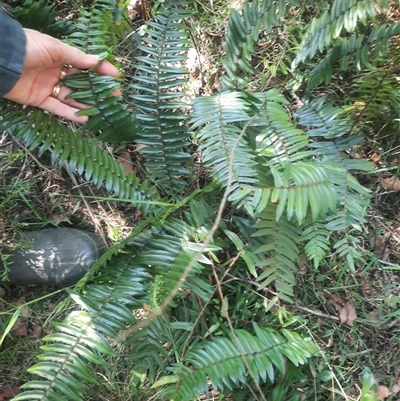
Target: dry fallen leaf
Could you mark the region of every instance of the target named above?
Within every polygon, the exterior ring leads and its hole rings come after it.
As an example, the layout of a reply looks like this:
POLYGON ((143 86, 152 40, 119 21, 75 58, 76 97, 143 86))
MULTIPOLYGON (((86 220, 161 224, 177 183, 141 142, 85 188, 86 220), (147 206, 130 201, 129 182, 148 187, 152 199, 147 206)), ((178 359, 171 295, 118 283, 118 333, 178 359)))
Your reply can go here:
POLYGON ((333 305, 338 312, 340 312, 343 308, 345 304, 345 300, 341 297, 336 295, 331 295, 331 296, 328 301, 329 304, 333 305))
POLYGON ((21 317, 18 317, 14 324, 14 325, 10 332, 11 335, 17 337, 26 337, 28 333, 27 331, 26 320, 25 318, 20 316, 21 317))
POLYGON ((343 308, 339 311, 340 322, 349 326, 353 326, 354 322, 354 321, 357 317, 356 310, 354 306, 349 302, 346 302, 343 308))
POLYGON ((379 400, 383 400, 393 394, 391 392, 388 388, 388 387, 381 385, 380 384, 377 388, 377 399, 379 400))
POLYGON ((377 163, 381 162, 381 159, 379 155, 375 152, 371 152, 368 156, 369 156, 370 160, 375 163, 377 163))
POLYGON ((134 167, 130 154, 127 150, 121 150, 123 151, 119 152, 119 157, 118 162, 123 165, 124 168, 127 173, 134 173, 134 167))
POLYGON ((4 386, 0 391, 0 400, 10 399, 19 394, 20 392, 20 388, 15 386, 11 386, 7 385, 8 386, 4 386))
POLYGON ((384 237, 380 236, 376 236, 375 238, 374 253, 377 258, 384 261, 388 261, 389 259, 390 254, 390 250, 388 246, 387 247, 387 242, 384 237))
POLYGON ((393 395, 396 395, 399 391, 400 393, 400 386, 397 384, 396 384, 392 387, 391 391, 393 395))
POLYGON ((140 144, 136 144, 135 147, 135 152, 139 152, 141 150, 149 147, 148 145, 140 144))
POLYGON ((129 4, 128 5, 128 14, 130 18, 132 21, 137 19, 140 18, 146 21, 148 18, 146 17, 150 14, 151 10, 151 4, 149 0, 130 0, 129 4))
POLYGON ((35 319, 33 323, 32 330, 34 336, 39 339, 42 335, 42 328, 39 322, 35 319))
POLYGON ((392 191, 396 192, 400 191, 400 180, 398 177, 394 176, 386 178, 379 179, 383 188, 392 190, 392 191))

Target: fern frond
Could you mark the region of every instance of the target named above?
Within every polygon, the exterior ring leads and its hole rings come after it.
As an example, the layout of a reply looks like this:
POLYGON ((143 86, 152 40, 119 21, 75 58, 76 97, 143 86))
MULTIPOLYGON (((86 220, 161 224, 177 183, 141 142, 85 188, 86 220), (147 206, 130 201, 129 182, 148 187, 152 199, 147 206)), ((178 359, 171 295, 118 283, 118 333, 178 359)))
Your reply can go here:
POLYGON ((361 242, 358 238, 351 234, 352 231, 362 232, 361 223, 365 222, 366 210, 369 204, 370 191, 360 185, 355 178, 350 174, 332 167, 331 172, 331 180, 336 186, 336 190, 338 194, 341 207, 336 214, 326 218, 326 228, 331 231, 340 232, 346 232, 345 236, 340 241, 336 243, 335 247, 338 251, 340 256, 344 256, 352 272, 355 272, 355 260, 360 260, 362 257, 357 245, 361 242))
POLYGON ((389 49, 389 39, 393 36, 400 34, 400 22, 395 22, 390 25, 384 24, 376 26, 369 35, 368 39, 368 43, 374 44, 375 50, 375 58, 381 57, 386 55, 389 49))
MULTIPOLYGON (((182 221, 171 217, 163 224, 159 231, 151 233, 145 240, 135 244, 145 249, 137 257, 136 262, 138 266, 142 265, 148 268, 155 277, 148 291, 150 308, 156 310, 173 289, 180 281, 185 268, 191 263, 191 259, 201 250, 201 243, 207 236, 212 225, 211 219, 213 210, 204 199, 198 201, 192 199, 182 221)), ((188 306, 184 299, 191 297, 208 302, 214 290, 208 279, 203 279, 200 275, 204 269, 202 265, 211 263, 202 255, 199 262, 195 264, 187 278, 181 282, 182 289, 171 308, 175 308, 174 315, 176 319, 180 317, 180 321, 170 321, 166 313, 161 316, 139 331, 135 332, 128 338, 127 343, 133 345, 133 351, 129 359, 133 362, 133 370, 145 371, 153 381, 160 372, 165 372, 168 367, 174 360, 174 356, 162 346, 166 343, 173 344, 175 352, 179 352, 186 343, 190 344, 193 340, 187 338, 188 330, 192 329, 199 312, 181 316, 183 310, 188 312, 188 306), (175 305, 180 302, 184 302, 184 308, 180 309, 175 305)), ((208 252, 218 250, 218 247, 209 246, 204 250, 208 252)))
MULTIPOLYGON (((9 130, 30 149, 37 149, 41 156, 45 151, 50 150, 53 164, 57 162, 61 166, 68 160, 70 171, 76 169, 79 174, 84 176, 87 181, 91 180, 98 188, 104 183, 107 191, 113 191, 115 195, 121 198, 131 199, 134 204, 136 200, 140 202, 153 199, 156 190, 145 181, 143 182, 132 173, 127 174, 123 166, 115 161, 108 153, 100 148, 95 140, 88 139, 78 132, 71 131, 66 125, 58 123, 41 110, 22 106, 2 101, 0 108, 2 115, 1 127, 5 130, 9 130)), ((148 205, 141 203, 136 206, 143 211, 148 210, 148 205)))
POLYGON ((306 242, 304 249, 306 255, 309 260, 314 262, 315 269, 317 269, 320 263, 331 248, 329 239, 330 231, 326 229, 325 225, 322 223, 313 223, 311 226, 305 229, 301 236, 301 242, 306 242))
POLYGON ((271 32, 274 27, 280 24, 280 19, 285 15, 287 4, 294 5, 298 5, 298 1, 294 0, 286 1, 266 0, 258 1, 251 2, 245 1, 243 7, 241 15, 236 9, 232 9, 229 18, 225 43, 226 57, 222 62, 224 68, 227 74, 223 76, 221 80, 224 88, 235 89, 243 89, 247 86, 248 80, 247 76, 255 75, 256 71, 252 65, 251 60, 254 46, 257 42, 261 26, 268 32, 271 32))
POLYGON ((355 135, 343 137, 351 132, 353 124, 349 116, 345 114, 345 109, 340 107, 335 106, 332 102, 327 102, 327 96, 323 95, 310 101, 305 101, 304 105, 294 114, 296 121, 307 129, 307 134, 311 137, 318 137, 328 140, 325 142, 321 140, 310 144, 309 147, 315 149, 314 155, 319 157, 322 162, 335 163, 347 170, 353 170, 370 171, 372 167, 371 163, 367 161, 352 159, 343 153, 362 142, 362 136, 355 135))
POLYGON ((333 68, 336 62, 340 59, 340 71, 347 71, 349 66, 350 56, 354 57, 356 66, 359 70, 364 67, 373 68, 368 56, 369 46, 365 44, 365 35, 353 34, 348 40, 341 39, 330 51, 313 69, 310 74, 310 78, 308 84, 308 89, 313 89, 321 83, 329 84, 332 78, 333 68))
POLYGON ((254 154, 243 137, 241 128, 236 124, 248 122, 254 106, 245 92, 229 92, 207 97, 198 98, 193 101, 192 124, 192 129, 203 127, 194 132, 195 139, 199 141, 200 145, 199 149, 202 153, 203 160, 206 165, 212 168, 212 174, 216 181, 226 187, 230 174, 232 177, 231 188, 229 200, 235 203, 239 201, 251 192, 250 184, 258 182, 255 158, 254 154))
POLYGON ((137 112, 136 119, 140 125, 136 142, 147 146, 140 151, 146 159, 146 169, 155 183, 169 193, 181 192, 186 183, 188 172, 187 166, 192 159, 186 149, 189 145, 187 128, 184 122, 186 118, 183 112, 186 104, 181 100, 183 96, 182 87, 186 82, 187 71, 182 68, 182 64, 185 59, 189 40, 189 33, 188 28, 182 21, 192 13, 187 8, 188 3, 184 1, 166 2, 161 13, 156 15, 153 21, 148 22, 142 38, 142 45, 138 46, 144 55, 135 57, 136 61, 135 67, 137 72, 134 77, 134 82, 131 86, 135 93, 131 97, 135 108, 137 112))
POLYGON ((333 67, 336 62, 340 60, 340 71, 347 71, 351 62, 354 58, 354 64, 358 70, 365 68, 373 69, 378 61, 387 54, 389 47, 389 41, 390 37, 400 34, 400 23, 396 22, 389 26, 385 25, 375 27, 367 39, 364 35, 355 33, 348 39, 341 39, 330 51, 313 69, 310 74, 310 78, 308 84, 308 89, 313 89, 324 80, 325 84, 329 84, 332 77, 333 67), (371 54, 371 47, 375 48, 372 56, 371 54))
POLYGON ((193 399, 195 395, 207 395, 209 391, 209 380, 212 384, 212 390, 219 390, 225 394, 245 384, 249 379, 249 367, 257 384, 268 381, 273 382, 278 374, 284 374, 286 368, 285 363, 293 364, 297 366, 306 363, 308 359, 317 353, 316 348, 314 344, 287 330, 281 335, 272 329, 268 328, 263 328, 253 324, 254 334, 241 330, 235 330, 234 338, 215 337, 213 342, 204 341, 195 349, 187 354, 184 359, 185 365, 177 364, 171 367, 172 375, 163 377, 152 386, 156 387, 168 383, 160 394, 162 398, 171 398, 177 401, 193 399))
POLYGON ((277 220, 286 209, 289 220, 295 214, 300 223, 304 220, 309 204, 311 207, 313 219, 325 214, 328 209, 335 210, 336 200, 334 189, 322 164, 311 162, 289 162, 304 159, 314 153, 307 148, 309 137, 303 130, 297 128, 282 105, 287 101, 275 89, 262 94, 249 95, 244 92, 230 92, 193 100, 193 129, 203 125, 195 134, 195 138, 199 141, 204 163, 211 168, 216 181, 226 187, 231 172, 231 192, 228 199, 234 203, 244 207, 251 216, 261 212, 269 202, 279 202, 277 220), (215 110, 219 111, 215 119, 215 110))
MULTIPOLYGON (((295 116, 299 124, 310 127, 308 134, 312 137, 326 138, 327 142, 321 141, 310 144, 315 150, 315 156, 319 158, 327 172, 339 204, 337 212, 326 218, 326 230, 340 232, 346 231, 346 235, 335 246, 341 256, 345 257, 351 270, 355 271, 355 260, 360 259, 361 255, 357 248, 359 241, 349 230, 361 231, 361 223, 365 221, 365 211, 369 203, 370 191, 360 185, 351 173, 352 170, 371 171, 372 165, 366 161, 349 158, 345 151, 360 143, 362 138, 358 136, 343 137, 351 130, 352 122, 348 117, 342 115, 344 110, 326 101, 326 97, 324 96, 305 103, 295 116)), ((322 248, 319 252, 323 252, 322 248)))
MULTIPOLYGON (((354 85, 354 92, 350 96, 356 102, 364 102, 363 113, 363 121, 367 121, 372 130, 380 126, 383 118, 387 122, 394 121, 398 116, 398 111, 400 108, 400 93, 397 89, 398 83, 395 74, 391 74, 390 69, 390 65, 386 68, 384 67, 362 74, 354 85)), ((354 104, 353 108, 358 108, 354 104)))
POLYGON ((335 0, 332 5, 329 11, 325 11, 320 18, 313 20, 305 36, 300 45, 300 49, 292 65, 294 69, 302 62, 313 57, 318 51, 323 52, 326 48, 330 46, 333 40, 341 35, 342 31, 345 30, 350 33, 354 31, 359 21, 365 25, 368 17, 373 17, 376 12, 373 0, 335 0))
POLYGON ((271 192, 271 203, 278 203, 276 214, 276 219, 279 219, 285 209, 289 220, 295 215, 300 225, 304 220, 308 211, 308 206, 310 206, 313 220, 326 215, 329 210, 333 211, 336 210, 338 199, 330 179, 329 173, 322 163, 308 162, 310 163, 300 162, 291 164, 287 162, 283 165, 284 169, 280 171, 271 165, 270 169, 274 177, 275 187, 271 192))
POLYGON ((119 331, 136 322, 136 319, 131 310, 140 307, 147 301, 149 274, 144 270, 134 266, 135 252, 124 252, 113 258, 112 262, 107 267, 105 274, 98 277, 95 283, 88 286, 83 294, 70 293, 72 297, 84 310, 72 312, 64 322, 55 324, 56 331, 42 339, 49 344, 42 347, 44 353, 39 357, 40 362, 29 369, 31 373, 40 376, 42 380, 37 380, 26 383, 23 387, 25 391, 18 395, 15 400, 43 400, 55 399, 82 400, 87 393, 89 384, 95 382, 92 370, 88 369, 87 365, 94 364, 101 365, 105 364, 104 356, 113 356, 114 354, 107 337, 115 338, 119 331))
MULTIPOLYGON (((196 244, 188 242, 183 246, 181 238, 163 233, 158 235, 154 235, 151 242, 149 242, 147 248, 138 255, 136 261, 138 265, 144 265, 151 266, 155 274, 159 275, 161 279, 157 289, 154 298, 157 302, 156 306, 162 303, 174 289, 176 285, 180 282, 186 268, 191 262, 200 249, 196 244)), ((169 221, 174 231, 179 225, 181 221, 177 220, 175 222, 169 221)), ((213 251, 221 249, 217 247, 208 246, 205 251, 213 251)), ((201 264, 197 263, 193 265, 195 270, 202 270, 201 264)), ((199 261, 203 263, 210 264, 204 255, 199 261)), ((184 288, 184 284, 182 281, 182 288, 184 288)))
POLYGON ((313 219, 325 214, 328 209, 334 210, 336 198, 333 189, 323 165, 314 161, 307 161, 315 152, 308 147, 310 141, 308 133, 298 128, 298 126, 289 115, 285 106, 288 102, 279 91, 273 89, 261 94, 254 94, 260 103, 257 113, 249 122, 250 129, 246 133, 246 138, 257 156, 259 184, 253 185, 251 194, 241 201, 240 206, 244 206, 250 215, 256 215, 265 209, 269 201, 274 202, 280 201, 277 213, 277 220, 286 209, 289 220, 295 214, 299 223, 303 221, 307 214, 308 205, 311 205, 313 219), (325 199, 319 203, 315 199, 325 199))
POLYGON ((77 31, 72 34, 68 39, 71 44, 82 49, 85 53, 92 54, 107 54, 109 49, 107 42, 110 38, 111 33, 106 21, 110 21, 104 16, 107 14, 111 14, 115 7, 115 3, 111 0, 95 0, 91 5, 90 10, 81 10, 77 21, 75 24, 77 31))
POLYGON ((89 130, 95 134, 99 134, 98 138, 103 141, 118 143, 126 141, 132 141, 137 138, 137 125, 134 121, 134 114, 122 102, 122 96, 110 96, 113 92, 119 88, 120 80, 116 78, 108 76, 101 76, 90 71, 88 73, 72 75, 63 80, 66 85, 74 90, 68 97, 93 107, 78 111, 76 114, 80 116, 89 116, 90 118, 87 123, 83 126, 83 130, 89 130))
MULTIPOLYGON (((145 249, 138 255, 136 260, 137 266, 147 267, 151 266, 152 271, 159 276, 160 280, 154 289, 154 307, 158 307, 181 281, 186 268, 188 267, 194 258, 200 251, 198 262, 194 263, 186 281, 181 283, 181 288, 186 288, 186 283, 188 283, 190 288, 196 293, 191 279, 203 270, 203 264, 208 265, 211 263, 204 253, 219 251, 220 247, 210 244, 203 249, 202 243, 207 237, 212 225, 211 217, 212 215, 212 210, 205 202, 205 200, 198 201, 193 199, 189 204, 189 209, 194 213, 186 213, 185 218, 183 220, 170 216, 160 228, 160 231, 153 233, 152 238, 147 241, 145 249)), ((203 289, 199 293, 204 292, 205 288, 202 285, 203 289)))
POLYGON ((260 214, 266 207, 271 202, 278 205, 276 212, 276 219, 280 218, 282 214, 286 213, 288 219, 295 217, 300 225, 308 215, 310 208, 313 221, 327 215, 328 211, 335 211, 338 203, 338 198, 335 192, 335 188, 330 179, 329 172, 323 164, 318 162, 313 161, 308 163, 304 162, 291 163, 287 162, 277 168, 273 165, 267 165, 273 177, 273 183, 263 187, 254 188, 251 194, 246 199, 244 206, 251 216, 260 214))
POLYGON ((254 93, 259 101, 257 117, 251 120, 250 125, 254 130, 252 141, 256 152, 261 159, 261 161, 266 160, 270 163, 274 164, 286 161, 286 160, 293 161, 305 159, 312 156, 312 152, 307 148, 309 141, 308 135, 300 129, 296 125, 285 106, 288 105, 288 101, 280 91, 276 89, 272 89, 262 93, 254 93))
MULTIPOLYGON (((75 90, 68 97, 93 107, 79 111, 77 115, 91 117, 84 127, 100 134, 99 138, 105 141, 119 142, 135 140, 137 128, 134 122, 133 113, 122 102, 122 96, 110 96, 119 86, 119 79, 108 76, 100 76, 91 70, 87 73, 69 76, 63 83, 75 90)), ((82 10, 75 26, 77 30, 67 40, 73 45, 80 48, 87 53, 99 55, 101 60, 108 56, 110 42, 113 38, 113 27, 115 23, 112 13, 116 6, 115 0, 97 0, 92 3, 90 11, 82 10)))
POLYGON ((144 328, 132 334, 126 342, 126 346, 132 346, 132 350, 128 356, 129 360, 132 364, 132 371, 142 374, 144 373, 153 383, 159 374, 165 372, 168 365, 172 362, 173 358, 164 346, 166 343, 171 342, 171 323, 165 313, 144 328))
MULTIPOLYGON (((104 355, 113 355, 108 338, 117 338, 119 332, 136 323, 136 319, 131 310, 142 308, 143 304, 156 313, 160 305, 175 287, 179 283, 183 289, 188 290, 200 282, 202 293, 206 295, 205 299, 209 300, 212 289, 211 285, 206 286, 198 280, 191 281, 203 269, 202 265, 211 263, 204 255, 200 256, 199 262, 195 263, 186 280, 181 280, 185 269, 199 252, 214 252, 221 248, 209 244, 204 250, 200 241, 207 237, 212 210, 205 202, 193 200, 192 208, 198 211, 185 222, 170 216, 159 229, 146 227, 141 230, 136 230, 133 237, 126 241, 118 254, 113 253, 112 258, 105 266, 101 264, 93 278, 94 284, 87 285, 79 294, 71 291, 71 297, 83 310, 71 314, 64 323, 56 325, 57 332, 46 337, 44 341, 49 342, 42 357, 45 362, 40 362, 32 368, 31 372, 45 378, 44 382, 35 381, 25 385, 27 392, 19 398, 31 396, 35 399, 43 399, 47 393, 58 394, 74 401, 72 392, 82 399, 88 382, 84 380, 74 385, 81 372, 79 366, 83 365, 81 359, 98 364, 104 363, 104 355), (61 349, 58 360, 53 355, 57 347, 61 349), (47 363, 48 359, 53 361, 50 369, 47 363), (196 225, 192 226, 189 221, 196 221, 196 225), (65 387, 71 381, 71 388, 65 387)), ((164 365, 163 359, 170 360, 162 346, 167 341, 185 344, 185 337, 172 339, 170 330, 181 330, 184 325, 170 322, 165 315, 160 322, 154 322, 128 339, 135 344, 135 355, 132 359, 135 369, 143 369, 143 364, 149 363, 148 370, 158 364, 160 368, 164 365), (159 324, 164 324, 164 330, 159 330, 159 324)), ((81 377, 90 376, 88 370, 84 369, 81 377)), ((195 295, 202 294, 196 290, 192 290, 195 295)))
POLYGON ((263 271, 256 280, 260 283, 260 289, 265 287, 270 284, 274 283, 278 297, 287 302, 293 303, 293 288, 296 282, 295 275, 297 268, 295 264, 299 254, 298 246, 301 232, 298 226, 282 217, 277 222, 276 217, 276 207, 271 205, 259 216, 260 220, 253 226, 257 231, 252 235, 256 237, 263 237, 264 241, 263 245, 254 252, 264 254, 264 259, 257 267, 263 271))
POLYGON ((58 38, 70 35, 75 29, 71 21, 60 19, 56 19, 57 15, 57 11, 55 5, 50 3, 46 0, 38 0, 34 1, 30 0, 24 0, 22 4, 12 9, 12 14, 21 24, 25 28, 34 29, 58 38))

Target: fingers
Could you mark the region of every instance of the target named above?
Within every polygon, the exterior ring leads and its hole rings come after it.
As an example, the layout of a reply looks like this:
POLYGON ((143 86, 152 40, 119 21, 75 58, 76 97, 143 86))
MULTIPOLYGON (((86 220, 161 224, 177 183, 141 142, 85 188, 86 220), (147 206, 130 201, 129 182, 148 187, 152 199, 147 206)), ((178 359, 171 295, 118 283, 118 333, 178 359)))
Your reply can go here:
POLYGON ((60 62, 67 65, 71 65, 79 69, 87 69, 95 67, 99 62, 99 57, 95 55, 89 55, 76 48, 69 45, 60 41, 57 41, 57 50, 58 58, 60 62))
MULTIPOLYGON (((120 75, 118 69, 109 62, 105 60, 99 64, 99 57, 95 55, 89 55, 74 47, 62 42, 58 41, 57 50, 59 60, 62 64, 71 66, 67 71, 67 76, 72 75, 82 72, 79 70, 84 70, 94 68, 96 73, 102 75, 107 75, 115 77, 119 77, 120 75)), ((85 116, 76 116, 75 114, 78 110, 90 108, 91 106, 80 103, 73 99, 65 99, 72 91, 71 89, 64 86, 62 86, 58 95, 57 98, 50 97, 44 101, 40 107, 59 116, 76 122, 85 123, 89 118, 85 116)), ((117 88, 110 96, 121 96, 121 91, 117 88)))
POLYGON ((115 77, 119 77, 120 75, 118 69, 109 62, 106 60, 105 60, 96 68, 95 72, 101 75, 107 75, 115 77))
POLYGON ((78 116, 75 114, 79 109, 64 103, 58 99, 51 97, 49 97, 44 100, 42 104, 37 106, 44 110, 57 115, 66 119, 80 123, 84 123, 88 120, 88 116, 78 116))
MULTIPOLYGON (((117 68, 110 63, 109 61, 105 60, 104 59, 95 70, 96 73, 100 75, 105 75, 112 76, 117 78, 121 76, 117 68)), ((73 75, 75 74, 82 73, 81 68, 80 70, 77 66, 73 66, 68 68, 67 72, 67 76, 73 75)))

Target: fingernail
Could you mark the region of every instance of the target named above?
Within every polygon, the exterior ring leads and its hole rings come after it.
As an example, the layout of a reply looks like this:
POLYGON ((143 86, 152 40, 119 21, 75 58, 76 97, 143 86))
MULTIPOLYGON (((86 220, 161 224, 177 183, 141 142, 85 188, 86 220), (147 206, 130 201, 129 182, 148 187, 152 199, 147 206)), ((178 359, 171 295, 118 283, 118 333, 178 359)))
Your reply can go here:
POLYGON ((100 59, 98 55, 89 55, 89 58, 90 56, 92 62, 94 63, 92 64, 98 64, 100 61, 100 59))

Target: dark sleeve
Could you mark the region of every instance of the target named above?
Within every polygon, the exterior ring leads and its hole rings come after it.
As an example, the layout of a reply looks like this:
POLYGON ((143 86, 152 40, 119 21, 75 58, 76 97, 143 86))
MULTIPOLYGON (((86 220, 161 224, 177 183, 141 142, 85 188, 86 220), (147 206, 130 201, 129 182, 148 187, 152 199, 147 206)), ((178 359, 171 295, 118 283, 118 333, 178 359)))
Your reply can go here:
POLYGON ((26 52, 26 37, 21 25, 1 8, 0 9, 0 97, 2 97, 12 89, 18 80, 23 70, 24 61, 26 52))

